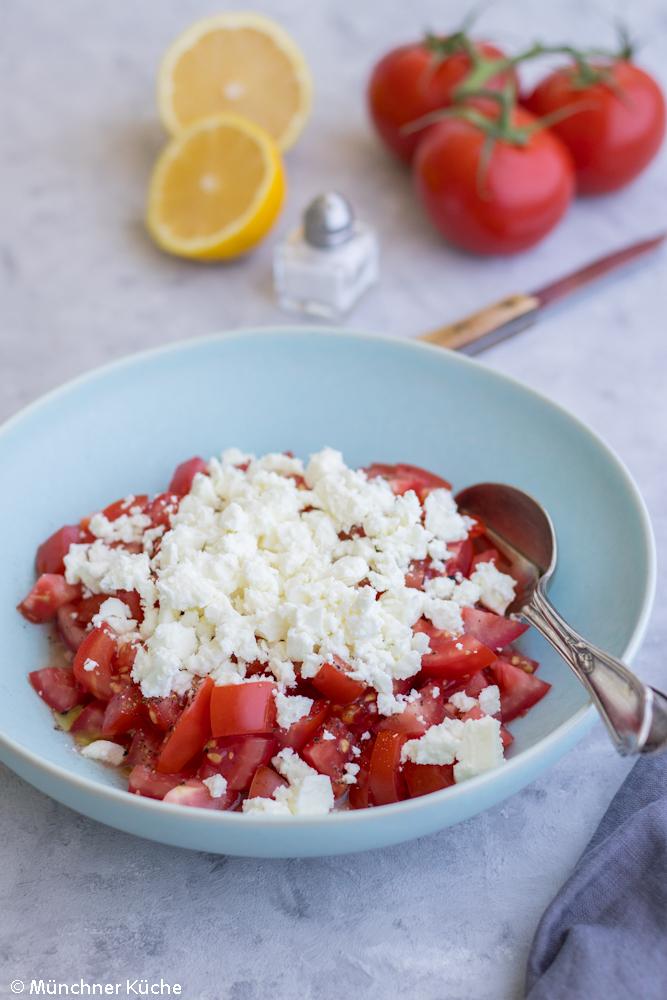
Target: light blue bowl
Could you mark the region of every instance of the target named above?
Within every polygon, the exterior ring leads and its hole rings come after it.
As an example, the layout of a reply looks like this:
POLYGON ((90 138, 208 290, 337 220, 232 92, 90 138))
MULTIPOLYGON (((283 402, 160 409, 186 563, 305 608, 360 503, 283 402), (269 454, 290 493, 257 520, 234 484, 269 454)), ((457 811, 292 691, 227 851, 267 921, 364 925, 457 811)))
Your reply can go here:
POLYGON ((526 651, 542 660, 542 676, 553 684, 553 690, 528 716, 512 725, 516 740, 504 768, 433 795, 385 807, 312 819, 261 818, 169 805, 127 794, 117 774, 76 754, 68 737, 54 729, 49 711, 27 684, 26 673, 49 662, 46 632, 23 621, 13 608, 33 582, 33 556, 37 544, 58 527, 127 493, 163 490, 176 463, 192 454, 213 455, 231 444, 256 453, 289 449, 302 456, 328 445, 341 449, 350 465, 403 461, 440 472, 459 487, 483 480, 506 481, 535 494, 552 513, 560 541, 560 565, 552 592, 555 603, 582 633, 614 654, 632 658, 645 629, 654 590, 654 544, 645 506, 625 468, 603 443, 578 421, 530 389, 456 354, 410 342, 311 329, 285 329, 229 333, 137 355, 72 382, 23 411, 0 430, 0 456, 4 485, 0 495, 0 523, 4 524, 0 614, 4 661, 0 678, 0 754, 5 763, 39 789, 76 810, 112 826, 165 843, 233 855, 290 857, 361 851, 414 838, 473 816, 522 788, 578 741, 596 717, 582 689, 559 659, 535 635, 526 639, 526 651))

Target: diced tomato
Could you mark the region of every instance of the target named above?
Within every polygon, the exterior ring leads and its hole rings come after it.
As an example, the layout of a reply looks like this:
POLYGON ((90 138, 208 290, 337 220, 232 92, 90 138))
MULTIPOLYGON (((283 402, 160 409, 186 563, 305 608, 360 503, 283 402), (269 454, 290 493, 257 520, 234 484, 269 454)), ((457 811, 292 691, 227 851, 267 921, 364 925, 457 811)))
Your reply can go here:
POLYGON ((193 480, 196 474, 205 472, 207 467, 205 461, 200 457, 196 456, 180 464, 175 470, 168 488, 168 493, 181 497, 185 495, 190 491, 193 480))
POLYGON ((410 798, 422 796, 449 787, 454 784, 453 765, 417 764, 408 760, 404 766, 403 773, 410 798))
POLYGON ((108 599, 108 595, 102 594, 88 596, 79 600, 77 607, 77 615, 81 624, 87 625, 91 623, 93 617, 99 613, 102 604, 108 599))
POLYGON ((395 494, 401 495, 411 490, 415 491, 422 501, 431 490, 442 488, 450 490, 452 485, 446 480, 424 469, 406 464, 389 465, 373 464, 364 470, 369 478, 380 476, 387 480, 395 494))
POLYGON ((81 537, 81 530, 79 525, 66 525, 61 528, 42 543, 37 550, 36 559, 36 570, 38 575, 47 574, 65 574, 64 558, 72 544, 79 542, 81 537))
POLYGON ((539 666, 538 661, 530 658, 509 646, 501 651, 501 658, 509 662, 514 666, 519 668, 530 674, 535 673, 539 666))
POLYGON ((472 523, 468 529, 468 538, 473 540, 478 538, 486 533, 486 525, 482 519, 475 515, 468 515, 469 519, 472 523))
POLYGON ((33 688, 48 706, 58 712, 65 713, 84 701, 84 694, 77 682, 71 670, 59 667, 48 667, 29 673, 29 680, 33 688))
POLYGON ((401 754, 402 748, 407 738, 406 734, 391 732, 386 730, 378 732, 371 755, 369 770, 369 799, 377 806, 396 802, 404 797, 404 782, 401 772, 401 754))
POLYGON ((146 699, 146 703, 150 720, 157 728, 165 732, 172 728, 185 707, 185 699, 181 696, 174 694, 161 698, 154 698, 146 699))
POLYGON ((61 637, 68 648, 75 652, 83 641, 86 635, 86 628, 78 621, 77 606, 75 603, 68 603, 59 608, 56 615, 57 627, 61 637))
POLYGON ((501 739, 503 746, 503 750, 507 750, 512 744, 514 739, 511 733, 505 726, 501 725, 500 729, 500 733, 501 739))
POLYGON ((121 735, 135 728, 141 720, 144 714, 144 704, 140 688, 132 683, 125 683, 112 697, 106 707, 102 732, 105 737, 121 735))
POLYGON ((471 676, 463 689, 468 696, 477 698, 483 689, 489 686, 489 680, 484 671, 479 671, 479 672, 471 676))
POLYGON ((318 689, 324 696, 334 703, 343 705, 356 701, 362 697, 366 689, 364 684, 350 677, 347 672, 351 668, 338 657, 334 657, 332 662, 325 663, 311 680, 312 685, 318 689))
POLYGON ((136 620, 140 625, 143 620, 144 616, 139 593, 135 590, 117 590, 114 596, 127 605, 130 611, 132 618, 136 620))
POLYGON ((222 796, 213 797, 208 788, 200 779, 192 778, 170 789, 164 796, 163 801, 168 803, 214 810, 225 810, 235 803, 238 796, 228 788, 222 796))
POLYGON ((182 770, 205 745, 211 737, 210 714, 211 696, 214 686, 212 679, 207 677, 202 681, 165 740, 158 759, 157 770, 161 773, 174 773, 182 770))
POLYGON ((446 716, 454 716, 446 707, 444 689, 440 688, 437 683, 432 681, 426 684, 421 690, 418 698, 408 704, 403 712, 388 717, 381 722, 378 729, 401 733, 411 737, 418 737, 423 735, 430 726, 440 724, 446 716))
POLYGON ((111 682, 112 676, 112 668, 116 647, 115 639, 106 628, 96 628, 88 633, 76 652, 73 663, 73 671, 78 683, 95 697, 103 701, 108 701, 114 693, 111 682))
POLYGON ((18 610, 29 621, 36 624, 48 622, 54 619, 59 608, 72 601, 80 595, 80 587, 68 584, 63 575, 54 573, 43 573, 38 579, 29 593, 19 605, 18 610))
POLYGON ((357 809, 366 808, 373 803, 369 803, 369 779, 368 760, 365 765, 360 765, 360 770, 356 776, 356 782, 349 787, 348 802, 351 809, 357 809))
POLYGON ((150 518, 153 527, 162 526, 168 529, 171 525, 171 518, 178 510, 181 497, 173 493, 164 493, 156 496, 147 508, 147 514, 150 518))
POLYGON ((545 696, 550 689, 551 685, 515 666, 500 657, 491 667, 491 671, 500 690, 501 706, 501 719, 503 723, 507 723, 526 712, 545 696))
POLYGON ((427 568, 429 564, 429 560, 425 559, 411 562, 405 577, 405 586, 409 588, 421 590, 423 588, 426 577, 427 568))
POLYGON ((500 554, 496 548, 487 548, 474 555, 472 560, 470 573, 474 572, 478 564, 483 563, 493 563, 497 565, 500 561, 500 554))
POLYGON ((492 649, 498 651, 513 642, 526 632, 529 626, 525 624, 488 611, 484 611, 470 607, 463 607, 462 616, 466 634, 470 634, 492 649))
POLYGON ((115 521, 123 515, 129 515, 131 510, 138 508, 143 513, 148 503, 148 495, 139 495, 137 496, 129 496, 118 500, 107 506, 102 512, 108 521, 115 521))
POLYGON ((422 671, 424 675, 443 680, 456 680, 470 675, 493 663, 497 654, 469 633, 453 638, 448 633, 437 630, 426 619, 420 619, 413 627, 414 631, 424 632, 429 636, 431 651, 422 656, 422 671))
POLYGON ((183 783, 185 779, 183 775, 177 774, 163 774, 159 773, 147 765, 137 764, 132 769, 129 776, 128 785, 128 792, 155 799, 163 799, 170 790, 183 783))
POLYGON ((154 768, 165 735, 147 722, 136 729, 129 747, 124 764, 132 767, 137 764, 144 764, 154 768))
POLYGON ((276 733, 279 744, 283 747, 290 747, 298 753, 312 737, 328 716, 330 709, 329 702, 322 700, 316 700, 313 704, 309 713, 294 723, 286 730, 278 729, 276 733))
POLYGON ((279 748, 275 737, 249 735, 225 739, 212 739, 204 749, 204 760, 197 775, 202 778, 220 774, 227 780, 228 788, 235 791, 245 791, 249 786, 257 769, 268 764, 279 748))
POLYGON ((73 722, 69 730, 72 735, 77 736, 86 740, 95 740, 101 738, 103 734, 103 725, 105 710, 105 704, 100 701, 93 701, 84 707, 82 711, 73 722))
POLYGON ((211 723, 213 735, 217 737, 262 733, 270 733, 274 730, 276 721, 276 708, 274 694, 277 686, 272 682, 259 681, 242 684, 218 686, 214 688, 211 700, 211 723))
POLYGON ((256 771, 248 792, 248 797, 253 798, 258 797, 273 798, 275 792, 278 787, 287 787, 287 781, 272 768, 262 765, 256 771))
POLYGON ((119 675, 127 676, 131 673, 139 646, 136 642, 119 642, 116 653, 115 662, 115 669, 119 675))
POLYGON ((378 720, 377 701, 377 691, 368 688, 361 699, 348 705, 331 705, 331 713, 339 718, 356 735, 375 729, 378 720))
MULTIPOLYGON (((325 723, 312 740, 303 749, 301 753, 302 758, 320 773, 329 776, 334 784, 342 782, 345 773, 345 764, 353 760, 353 753, 354 737, 341 720, 334 716, 325 723)), ((346 789, 333 789, 340 794, 346 789)))
POLYGON ((469 575, 473 557, 473 545, 469 538, 460 542, 448 544, 448 550, 451 555, 446 564, 446 574, 449 576, 455 576, 459 573, 465 577, 469 575))

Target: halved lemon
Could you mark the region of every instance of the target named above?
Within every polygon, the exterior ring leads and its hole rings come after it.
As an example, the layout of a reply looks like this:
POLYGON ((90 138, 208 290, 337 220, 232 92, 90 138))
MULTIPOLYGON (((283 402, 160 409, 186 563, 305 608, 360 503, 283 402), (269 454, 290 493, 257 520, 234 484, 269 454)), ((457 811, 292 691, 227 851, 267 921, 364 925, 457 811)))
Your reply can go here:
POLYGON ((269 18, 250 12, 230 12, 203 19, 195 23, 174 41, 163 57, 158 76, 158 104, 161 117, 168 131, 175 134, 195 121, 225 111, 241 115, 262 126, 274 139, 281 150, 289 149, 303 129, 310 110, 312 85, 309 71, 301 51, 285 30, 269 18))
POLYGON ((222 259, 236 257, 248 251, 266 235, 279 213, 285 195, 285 177, 280 154, 273 140, 264 129, 238 116, 223 114, 198 121, 170 140, 158 159, 150 181, 147 215, 147 225, 155 241, 166 251, 181 256, 200 259, 222 259))

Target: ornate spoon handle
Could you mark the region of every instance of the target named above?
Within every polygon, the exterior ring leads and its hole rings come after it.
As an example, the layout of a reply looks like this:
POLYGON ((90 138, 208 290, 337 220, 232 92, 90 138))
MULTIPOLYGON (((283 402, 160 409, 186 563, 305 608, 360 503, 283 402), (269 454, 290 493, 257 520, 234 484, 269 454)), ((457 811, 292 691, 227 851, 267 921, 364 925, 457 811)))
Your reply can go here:
POLYGON ((604 722, 619 753, 627 755, 667 750, 667 696, 645 684, 619 660, 587 642, 565 622, 550 603, 542 587, 538 586, 527 604, 520 611, 520 616, 533 625, 564 659, 588 691, 604 722))

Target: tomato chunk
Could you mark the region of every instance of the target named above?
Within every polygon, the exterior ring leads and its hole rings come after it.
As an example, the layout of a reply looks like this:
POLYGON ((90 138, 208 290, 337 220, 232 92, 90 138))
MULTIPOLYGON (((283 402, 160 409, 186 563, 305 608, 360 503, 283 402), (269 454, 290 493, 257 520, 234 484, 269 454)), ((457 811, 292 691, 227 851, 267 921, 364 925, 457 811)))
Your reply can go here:
POLYGON ((185 495, 190 491, 195 474, 205 472, 207 467, 205 462, 200 456, 195 456, 179 465, 175 470, 168 488, 168 493, 181 497, 185 495))
POLYGON ((136 764, 130 773, 128 781, 128 789, 131 793, 155 799, 163 799, 170 790, 183 783, 185 779, 183 775, 177 774, 161 774, 145 764, 136 764))
POLYGON ((413 798, 428 794, 449 787, 454 784, 453 765, 417 764, 408 760, 404 766, 404 776, 409 796, 413 798))
POLYGON ((237 794, 228 790, 222 795, 214 798, 203 781, 195 778, 187 780, 183 783, 172 787, 164 796, 163 801, 170 803, 214 810, 226 810, 236 801, 237 794))
POLYGON ((326 698, 337 704, 347 704, 357 700, 362 697, 366 689, 364 684, 350 677, 346 671, 351 668, 338 657, 334 657, 334 661, 323 665, 318 672, 311 680, 312 685, 318 689, 326 698))
POLYGON ((218 686, 214 688, 211 700, 211 724, 213 736, 219 737, 272 732, 276 721, 276 708, 274 694, 277 686, 272 682, 259 681, 241 684, 218 686))
MULTIPOLYGON (((353 752, 354 737, 340 719, 332 717, 322 727, 310 743, 305 746, 301 753, 302 758, 320 773, 329 776, 334 784, 341 782, 345 774, 345 764, 354 760, 353 752)), ((345 789, 338 789, 339 794, 345 789)))
POLYGON ((81 531, 79 525, 65 525, 48 538, 38 547, 36 555, 36 568, 38 575, 47 574, 65 574, 64 558, 67 554, 71 545, 80 541, 81 531))
POLYGON ((177 512, 181 497, 174 493, 164 493, 155 497, 147 509, 147 515, 150 517, 153 527, 163 526, 169 528, 171 524, 171 516, 177 512))
POLYGON ((68 603, 59 608, 56 615, 57 627, 60 636, 65 644, 71 651, 75 652, 83 641, 86 635, 86 627, 79 622, 77 611, 77 605, 74 603, 68 603))
POLYGON ((183 697, 175 694, 162 698, 151 698, 146 700, 147 709, 150 720, 157 728, 164 732, 169 730, 175 725, 185 706, 185 701, 183 697))
POLYGON ((440 488, 451 489, 451 484, 446 480, 422 468, 401 463, 396 465, 372 464, 365 471, 368 477, 373 478, 380 476, 387 480, 395 494, 401 495, 413 489, 422 500, 430 491, 440 488))
POLYGON ((205 747, 204 760, 197 775, 202 778, 220 774, 227 780, 228 788, 234 791, 245 791, 251 783, 255 774, 260 767, 268 765, 278 749, 278 743, 274 737, 250 735, 225 739, 214 739, 205 747))
POLYGON ((55 573, 43 573, 38 579, 29 593, 19 605, 18 610, 29 621, 36 624, 48 622, 54 619, 59 608, 75 599, 81 593, 78 585, 71 585, 67 583, 63 575, 55 573))
POLYGON ((406 734, 391 732, 386 730, 378 732, 371 755, 369 770, 369 798, 377 806, 400 801, 404 796, 404 782, 401 772, 401 754, 402 748, 407 738, 406 734))
POLYGON ((445 702, 445 689, 440 687, 436 682, 429 682, 421 689, 418 699, 408 703, 403 712, 388 717, 381 722, 378 731, 386 730, 405 734, 413 738, 420 737, 433 725, 440 724, 446 716, 453 717, 454 713, 447 708, 445 702))
POLYGON ((422 656, 422 672, 426 676, 444 680, 456 680, 470 675, 493 663, 497 654, 482 643, 471 634, 467 634, 457 637, 451 637, 448 633, 437 630, 426 619, 420 619, 413 627, 414 631, 425 632, 429 637, 431 651, 422 656))
POLYGON ((126 683, 112 697, 106 707, 102 731, 104 736, 117 736, 134 729, 141 720, 144 713, 144 704, 140 688, 136 684, 126 683))
POLYGON ((491 667, 491 671, 500 690, 501 708, 501 721, 506 724, 518 716, 524 714, 547 694, 552 685, 531 674, 499 657, 491 667))
POLYGON ((210 719, 211 694, 214 686, 212 679, 207 677, 202 681, 188 705, 184 709, 164 743, 157 764, 157 770, 161 773, 172 773, 180 771, 195 755, 201 751, 211 736, 210 719))
POLYGON ((378 723, 377 700, 377 692, 373 689, 367 689, 362 698, 355 702, 345 705, 331 705, 331 713, 339 718, 355 735, 360 735, 366 731, 373 731, 378 723))
POLYGON ((76 652, 73 663, 73 671, 78 683, 96 697, 103 701, 108 701, 114 693, 111 683, 112 675, 112 666, 116 648, 115 640, 108 630, 104 628, 96 628, 88 633, 76 652))
POLYGON ((287 781, 272 768, 262 765, 256 771, 248 792, 248 797, 253 798, 258 797, 273 798, 275 792, 278 788, 287 786, 287 781))
POLYGON ((152 769, 157 759, 164 738, 164 734, 147 723, 139 726, 134 733, 124 763, 133 767, 137 764, 149 765, 152 769))
POLYGON ((497 651, 512 643, 527 631, 528 625, 491 612, 465 606, 462 610, 462 617, 466 633, 472 635, 487 646, 497 651))
POLYGON ((107 506, 102 513, 107 520, 112 522, 124 515, 129 515, 130 511, 135 511, 138 509, 143 513, 148 503, 148 495, 131 495, 120 499, 107 506))
POLYGON ((449 576, 455 576, 459 573, 466 577, 469 575, 474 551, 472 542, 469 538, 460 542, 448 544, 448 550, 451 555, 446 564, 446 574, 449 576))
POLYGON ((57 712, 64 713, 81 704, 84 699, 84 695, 71 670, 58 667, 47 667, 30 673, 29 678, 30 684, 46 704, 57 712))
POLYGON ((299 753, 302 749, 328 717, 330 709, 329 703, 324 700, 318 700, 313 703, 309 714, 296 721, 286 730, 277 730, 276 734, 278 741, 282 747, 290 747, 299 753))
POLYGON ((86 705, 82 711, 73 722, 69 730, 72 735, 80 737, 86 740, 95 740, 101 738, 103 734, 103 724, 105 712, 105 704, 100 701, 94 701, 86 705))

